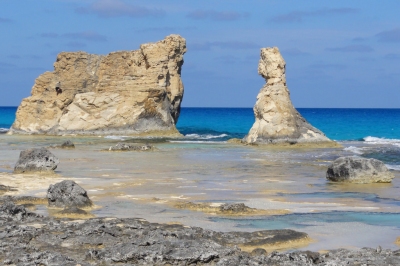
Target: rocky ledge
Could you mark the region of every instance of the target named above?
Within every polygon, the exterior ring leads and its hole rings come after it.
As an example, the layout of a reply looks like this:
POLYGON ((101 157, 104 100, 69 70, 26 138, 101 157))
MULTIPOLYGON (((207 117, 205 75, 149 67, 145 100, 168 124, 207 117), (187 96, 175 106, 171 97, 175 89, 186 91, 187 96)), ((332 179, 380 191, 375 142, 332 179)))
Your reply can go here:
POLYGON ((56 219, 42 216, 26 210, 24 206, 16 204, 8 198, 2 198, 0 208, 0 260, 2 265, 64 265, 68 266, 87 265, 229 265, 400 265, 400 250, 396 251, 366 248, 356 251, 352 251, 341 249, 321 254, 316 252, 304 251, 285 253, 275 252, 267 253, 265 249, 256 247, 290 241, 300 241, 308 238, 306 234, 290 230, 280 230, 262 231, 250 233, 244 232, 234 232, 222 233, 195 227, 151 223, 142 219, 128 218, 123 219, 113 218, 95 218, 87 220, 56 219), (251 252, 242 251, 239 247, 251 247, 251 252))
POLYGON ((184 88, 181 79, 181 68, 183 64, 183 56, 186 51, 186 40, 178 35, 169 35, 164 40, 154 43, 142 44, 139 50, 114 52, 104 56, 91 54, 83 52, 63 52, 58 55, 55 63, 53 72, 46 72, 37 78, 31 92, 31 96, 22 100, 16 114, 16 119, 8 134, 18 133, 25 134, 50 134, 54 135, 71 134, 127 134, 143 136, 166 136, 171 137, 180 135, 175 126, 179 117, 184 88))
POLYGON ((258 67, 258 72, 266 81, 266 83, 257 96, 257 101, 254 107, 255 121, 247 136, 243 137, 243 142, 251 144, 290 144, 305 143, 322 144, 325 146, 335 146, 336 143, 327 138, 322 132, 308 123, 294 107, 290 99, 290 93, 286 85, 286 79, 285 72, 286 64, 277 47, 271 48, 261 48, 261 57, 258 67))

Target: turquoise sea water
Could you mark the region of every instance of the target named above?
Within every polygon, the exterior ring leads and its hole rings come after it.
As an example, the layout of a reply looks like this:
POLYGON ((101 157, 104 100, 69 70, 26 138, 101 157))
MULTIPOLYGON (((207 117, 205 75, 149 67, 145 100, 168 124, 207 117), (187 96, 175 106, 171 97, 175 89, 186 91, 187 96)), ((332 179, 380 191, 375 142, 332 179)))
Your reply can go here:
MULTIPOLYGON (((357 247, 383 245, 391 248, 395 238, 400 236, 400 197, 398 197, 400 165, 400 109, 327 109, 299 108, 299 112, 314 126, 321 130, 330 138, 339 141, 344 149, 295 151, 290 150, 270 151, 247 146, 230 145, 224 142, 231 138, 244 138, 254 122, 253 108, 183 108, 176 128, 185 136, 170 143, 158 143, 160 153, 120 154, 97 153, 105 140, 108 146, 120 140, 133 141, 127 137, 113 136, 94 137, 99 146, 88 145, 80 150, 87 161, 79 166, 75 166, 75 154, 71 151, 56 151, 67 159, 59 168, 60 173, 84 180, 92 178, 97 183, 109 181, 108 177, 122 174, 130 179, 132 174, 141 185, 131 187, 127 185, 126 195, 139 198, 143 193, 151 195, 172 195, 177 198, 182 195, 195 198, 199 201, 220 202, 244 202, 253 208, 269 208, 271 203, 276 208, 290 208, 291 214, 278 216, 240 217, 208 217, 205 225, 224 227, 228 224, 241 230, 278 229, 288 228, 301 230, 320 241, 306 249, 333 248, 349 245, 357 247), (392 184, 371 186, 342 186, 327 182, 325 178, 326 164, 342 155, 355 155, 383 160, 390 169, 394 170, 396 177, 392 184), (258 190, 267 191, 272 188, 277 191, 266 196, 258 190), (163 184, 161 193, 153 184, 163 184), (276 200, 269 203, 269 197, 276 200), (91 154, 88 150, 95 149, 91 154)), ((16 136, 1 135, 8 155, 3 155, 0 165, 12 165, 14 157, 20 148, 31 145, 48 145, 56 140, 41 138, 25 139, 21 142, 6 139, 16 136)), ((0 132, 6 132, 15 119, 16 107, 0 107, 0 132)), ((132 205, 132 201, 117 201, 127 205, 115 210, 132 215, 128 210, 132 205)), ((154 209, 154 216, 146 217, 155 219, 164 213, 166 207, 158 204, 160 209, 154 209)), ((175 214, 170 210, 174 218, 184 216, 190 217, 194 214, 186 211, 175 214)), ((98 209, 99 215, 115 215, 115 213, 107 214, 107 208, 98 209)), ((83 147, 87 140, 76 140, 83 147)), ((103 204, 111 204, 115 209, 114 200, 103 204)), ((139 212, 133 215, 142 216, 139 212)))
MULTIPOLYGON (((355 154, 370 158, 375 158, 383 161, 389 165, 392 169, 400 170, 400 109, 355 109, 313 108, 299 108, 298 111, 314 126, 321 130, 330 138, 334 140, 347 143, 347 149, 355 154), (360 143, 367 144, 368 146, 358 147, 360 143)), ((251 127, 254 121, 254 116, 252 108, 182 108, 180 117, 177 126, 178 130, 185 136, 180 142, 196 143, 211 142, 222 142, 232 138, 243 138, 247 133, 251 127)), ((0 107, 0 132, 5 133, 11 125, 15 118, 16 107, 0 107)))

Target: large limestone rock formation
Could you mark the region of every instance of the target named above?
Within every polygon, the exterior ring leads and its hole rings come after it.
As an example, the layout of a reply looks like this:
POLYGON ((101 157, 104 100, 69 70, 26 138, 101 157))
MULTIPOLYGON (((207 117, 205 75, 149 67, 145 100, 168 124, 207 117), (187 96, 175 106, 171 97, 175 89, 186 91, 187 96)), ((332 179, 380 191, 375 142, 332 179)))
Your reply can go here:
POLYGON ((286 143, 295 144, 293 143, 332 142, 323 133, 309 124, 298 112, 291 103, 289 90, 286 85, 285 70, 285 62, 277 47, 271 48, 261 48, 261 57, 258 67, 258 73, 265 78, 266 83, 257 96, 257 101, 254 107, 255 118, 255 122, 250 130, 248 135, 244 137, 243 141, 247 143, 265 144, 272 143, 286 143))
POLYGON ((63 52, 58 55, 55 63, 53 72, 46 72, 38 77, 32 89, 30 97, 24 99, 17 110, 16 119, 9 132, 13 133, 44 134, 136 134, 162 136, 169 136, 180 135, 175 126, 179 117, 181 103, 183 95, 183 85, 181 79, 181 68, 183 64, 183 55, 186 51, 186 40, 178 35, 171 35, 156 43, 149 43, 141 45, 139 50, 114 52, 105 56, 89 54, 84 52, 63 52))

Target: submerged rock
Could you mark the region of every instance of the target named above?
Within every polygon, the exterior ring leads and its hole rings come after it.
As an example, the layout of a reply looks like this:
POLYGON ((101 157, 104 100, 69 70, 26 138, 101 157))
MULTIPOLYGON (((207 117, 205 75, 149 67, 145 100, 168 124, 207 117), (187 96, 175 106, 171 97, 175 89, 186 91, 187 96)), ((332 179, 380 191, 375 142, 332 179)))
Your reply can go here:
POLYGON ((79 208, 91 207, 93 204, 89 198, 86 191, 81 187, 73 181, 69 180, 65 180, 63 181, 49 186, 47 194, 48 203, 49 207, 64 208, 76 207, 79 208))
POLYGON ((326 175, 327 179, 336 182, 364 183, 387 183, 391 182, 394 177, 393 173, 390 172, 383 162, 375 159, 371 159, 356 157, 340 157, 333 162, 328 168, 326 175))
POLYGON ((21 151, 19 159, 16 164, 14 168, 14 173, 26 173, 33 172, 52 173, 57 167, 59 163, 59 159, 49 151, 45 148, 35 148, 21 151))
POLYGON ((31 92, 31 96, 22 100, 16 114, 16 119, 11 128, 9 133, 36 134, 80 134, 84 135, 93 134, 111 135, 126 134, 161 136, 181 136, 175 127, 180 114, 180 108, 184 90, 181 78, 181 70, 183 63, 183 56, 186 51, 186 40, 178 35, 171 35, 158 42, 142 44, 138 50, 113 52, 105 56, 90 54, 83 52, 63 52, 58 55, 55 63, 53 72, 46 72, 37 78, 31 92))
POLYGON ((107 150, 112 151, 149 151, 154 150, 154 146, 148 144, 140 145, 134 145, 120 142, 115 145, 116 146, 112 146, 107 150))
POLYGON ((73 141, 68 140, 66 141, 63 143, 62 143, 60 147, 66 149, 71 149, 75 148, 75 145, 71 142, 73 141))
POLYGON ((255 121, 247 136, 243 138, 243 142, 254 144, 271 144, 282 143, 286 144, 307 143, 326 143, 335 144, 331 140, 326 137, 322 132, 311 125, 306 121, 294 107, 290 99, 290 94, 286 85, 285 68, 286 64, 277 47, 271 48, 261 48, 261 57, 258 67, 258 73, 265 78, 266 83, 257 96, 257 101, 254 107, 255 121))

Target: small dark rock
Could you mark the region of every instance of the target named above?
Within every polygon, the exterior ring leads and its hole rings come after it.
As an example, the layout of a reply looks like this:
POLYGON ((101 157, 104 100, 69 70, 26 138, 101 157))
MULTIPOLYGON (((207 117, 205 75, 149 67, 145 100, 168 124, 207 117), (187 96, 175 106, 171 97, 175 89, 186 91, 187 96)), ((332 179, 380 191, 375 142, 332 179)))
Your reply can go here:
POLYGON ((65 208, 72 207, 84 208, 85 207, 90 207, 94 204, 92 202, 88 197, 87 192, 81 187, 73 181, 69 180, 65 180, 61 182, 49 186, 47 193, 47 196, 49 207, 65 208))
POLYGON ((265 255, 263 256, 267 255, 267 251, 265 249, 261 248, 257 248, 253 250, 250 254, 253 256, 260 256, 265 255))
POLYGON ((340 157, 333 162, 328 168, 326 175, 327 179, 336 182, 366 183, 386 183, 390 182, 394 177, 393 173, 390 172, 383 162, 375 159, 371 159, 355 157, 340 157))
POLYGON ((67 149, 71 149, 75 148, 75 145, 69 140, 65 141, 64 143, 62 143, 60 147, 63 148, 67 149))
POLYGON ((45 148, 35 148, 21 151, 19 159, 16 164, 14 169, 14 173, 44 172, 52 173, 59 163, 59 159, 49 151, 45 148))
POLYGON ((250 208, 243 203, 235 203, 231 204, 227 203, 222 205, 218 209, 222 212, 235 213, 239 213, 248 211, 250 208))

